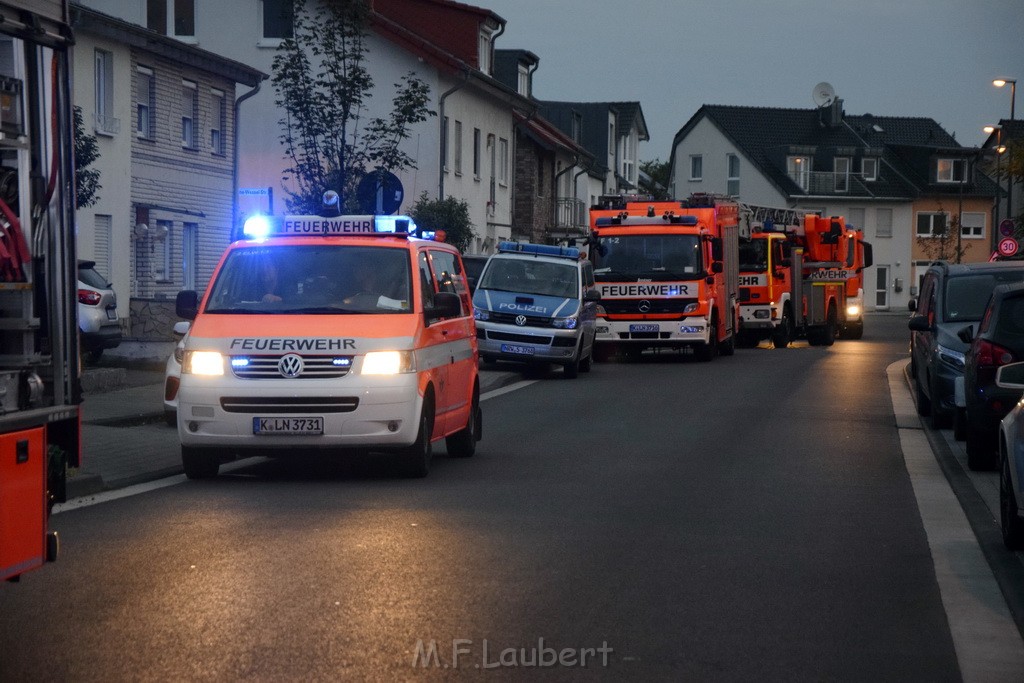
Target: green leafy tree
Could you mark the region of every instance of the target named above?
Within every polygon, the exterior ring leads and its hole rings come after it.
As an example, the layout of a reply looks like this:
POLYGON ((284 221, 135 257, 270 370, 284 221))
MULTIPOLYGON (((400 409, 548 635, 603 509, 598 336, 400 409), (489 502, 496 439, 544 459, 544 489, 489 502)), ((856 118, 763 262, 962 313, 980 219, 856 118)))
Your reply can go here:
POLYGON ((459 251, 464 253, 471 243, 475 235, 469 213, 469 207, 466 201, 456 199, 450 196, 443 200, 430 199, 425 191, 423 192, 410 212, 410 216, 420 229, 433 230, 444 230, 446 234, 446 242, 456 247, 459 251))
POLYGON ((76 208, 85 208, 93 205, 99 200, 98 191, 102 188, 99 183, 100 171, 96 169, 88 169, 90 165, 99 158, 99 153, 96 136, 85 134, 82 108, 74 105, 73 112, 75 172, 76 192, 76 208))
POLYGON ((654 160, 640 162, 639 169, 649 176, 651 182, 646 182, 641 179, 640 184, 641 189, 646 193, 651 195, 657 200, 666 200, 670 199, 668 192, 670 173, 670 162, 666 161, 662 162, 659 157, 654 160))
MULTIPOLYGON (((972 245, 958 238, 960 234, 960 214, 955 214, 950 217, 949 224, 933 227, 933 237, 918 237, 917 242, 923 252, 932 261, 937 260, 960 263, 972 245)), ((940 205, 939 212, 943 211, 940 205)))
POLYGON ((366 65, 368 50, 365 38, 370 13, 367 0, 332 0, 311 5, 305 0, 294 0, 293 38, 283 41, 272 63, 272 81, 276 94, 276 104, 284 110, 281 139, 290 165, 285 172, 288 209, 298 213, 318 213, 323 192, 332 188, 342 196, 343 211, 359 211, 354 191, 364 174, 374 170, 391 172, 416 168, 415 160, 401 149, 401 143, 409 137, 411 126, 437 114, 428 109, 430 87, 411 71, 394 84, 395 92, 389 116, 364 120, 374 84, 366 65))

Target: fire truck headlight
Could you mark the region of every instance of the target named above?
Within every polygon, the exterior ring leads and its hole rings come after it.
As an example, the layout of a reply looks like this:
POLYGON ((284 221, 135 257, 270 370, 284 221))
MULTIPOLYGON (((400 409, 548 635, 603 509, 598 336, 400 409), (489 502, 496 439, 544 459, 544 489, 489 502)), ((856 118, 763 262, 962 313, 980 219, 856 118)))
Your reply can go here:
POLYGON ((195 375, 220 376, 224 374, 224 357, 219 352, 199 351, 191 351, 185 353, 182 369, 183 372, 195 375))
POLYGON ((770 309, 759 309, 754 311, 753 317, 756 319, 768 319, 770 316, 770 309))
POLYGON ((552 319, 552 326, 556 328, 565 329, 576 329, 578 322, 578 318, 574 316, 563 318, 556 318, 552 319))
POLYGON ((415 372, 414 356, 412 351, 379 351, 367 353, 363 361, 361 375, 390 375, 415 372))
POLYGON ((478 308, 474 308, 474 319, 482 321, 488 321, 490 316, 490 311, 478 308))
POLYGON ((699 304, 695 302, 694 303, 690 303, 685 306, 683 310, 684 313, 691 313, 696 312, 699 308, 699 304))
POLYGON ((860 316, 861 312, 861 307, 855 304, 852 304, 847 306, 846 314, 848 318, 856 318, 860 316))

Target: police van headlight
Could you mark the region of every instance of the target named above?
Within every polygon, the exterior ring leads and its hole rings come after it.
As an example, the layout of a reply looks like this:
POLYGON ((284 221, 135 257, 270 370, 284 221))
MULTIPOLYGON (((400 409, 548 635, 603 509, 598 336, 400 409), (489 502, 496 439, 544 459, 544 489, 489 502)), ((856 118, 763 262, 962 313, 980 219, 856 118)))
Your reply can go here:
POLYGON ((475 320, 488 321, 490 317, 490 311, 482 309, 476 308, 474 310, 474 316, 475 320))
POLYGON ((379 351, 367 353, 363 361, 361 375, 391 375, 405 373, 411 373, 416 371, 413 351, 379 351))
POLYGON ((182 372, 195 375, 220 376, 224 374, 224 358, 222 354, 218 352, 206 351, 186 351, 184 355, 184 361, 182 365, 182 372))
POLYGON ((578 316, 569 316, 571 317, 559 318, 552 318, 552 326, 555 328, 572 330, 577 328, 578 322, 578 316))

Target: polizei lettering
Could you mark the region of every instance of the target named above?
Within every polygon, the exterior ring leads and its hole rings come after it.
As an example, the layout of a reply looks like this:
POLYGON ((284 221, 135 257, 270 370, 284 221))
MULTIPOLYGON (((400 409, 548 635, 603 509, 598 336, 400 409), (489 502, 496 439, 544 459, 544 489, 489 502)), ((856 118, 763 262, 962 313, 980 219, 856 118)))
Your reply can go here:
POLYGON ((635 284, 605 284, 600 286, 602 297, 613 298, 638 298, 643 297, 660 298, 695 296, 695 287, 690 284, 666 283, 637 283, 635 284))
POLYGON ((230 349, 240 351, 306 352, 335 352, 355 349, 355 339, 329 338, 296 339, 278 338, 236 338, 231 341, 230 349))
POLYGON ((310 219, 285 219, 282 224, 282 233, 288 235, 338 235, 372 233, 375 231, 373 217, 342 217, 335 219, 326 218, 310 219))
POLYGON ((523 312, 541 313, 542 314, 547 313, 548 309, 546 307, 535 305, 508 303, 498 303, 498 309, 509 309, 514 311, 523 312))

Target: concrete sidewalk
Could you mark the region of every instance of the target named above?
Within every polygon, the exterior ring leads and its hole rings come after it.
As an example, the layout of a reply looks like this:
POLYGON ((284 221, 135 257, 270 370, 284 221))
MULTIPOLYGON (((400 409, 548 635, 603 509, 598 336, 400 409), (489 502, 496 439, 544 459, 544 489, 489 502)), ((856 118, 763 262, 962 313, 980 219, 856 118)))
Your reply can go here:
MULTIPOLYGON (((82 467, 69 473, 66 496, 69 500, 182 473, 179 444, 176 430, 165 424, 163 409, 163 374, 152 369, 112 368, 88 368, 83 375, 84 398, 82 406, 82 467)), ((519 372, 480 370, 481 394, 515 382, 523 377, 519 372)))

